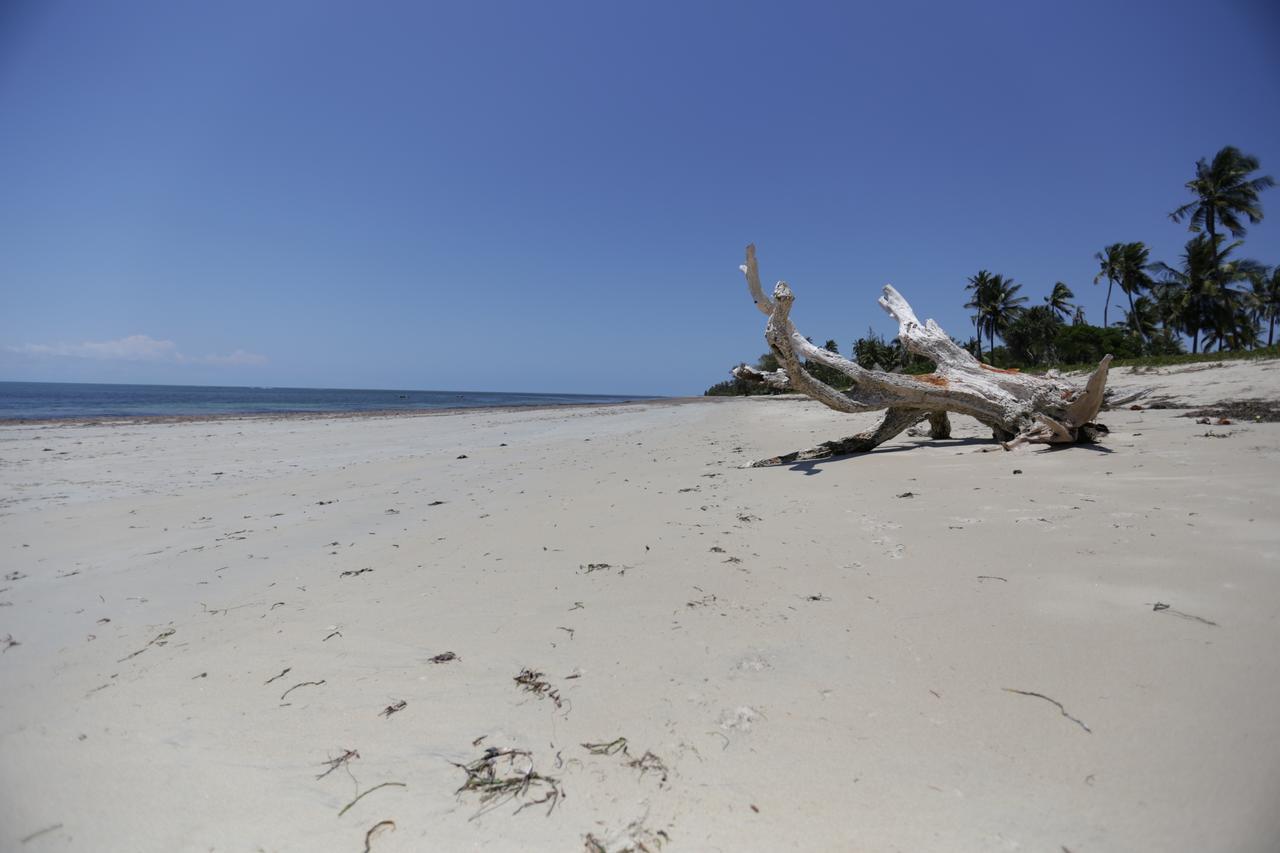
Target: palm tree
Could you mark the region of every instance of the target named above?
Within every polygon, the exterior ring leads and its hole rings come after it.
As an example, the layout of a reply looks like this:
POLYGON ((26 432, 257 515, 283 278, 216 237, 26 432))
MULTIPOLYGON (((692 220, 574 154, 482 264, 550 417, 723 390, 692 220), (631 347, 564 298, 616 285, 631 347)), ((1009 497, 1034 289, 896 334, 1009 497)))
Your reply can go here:
POLYGON ((1267 347, 1273 346, 1276 323, 1280 318, 1280 265, 1267 270, 1263 267, 1250 277, 1254 307, 1257 319, 1268 324, 1267 347))
POLYGON ((998 334, 1002 337, 1011 323, 1025 310, 1022 306, 1027 302, 1027 297, 1017 295, 1022 286, 1000 275, 995 275, 992 281, 990 299, 985 307, 987 316, 987 328, 989 339, 989 350, 994 350, 994 339, 998 334))
POLYGON ((1009 325, 1005 333, 1005 341, 1008 348, 1015 358, 1032 365, 1051 363, 1055 358, 1054 343, 1064 322, 1049 305, 1037 305, 1022 311, 1009 325))
POLYGON ((1176 318, 1177 325, 1192 338, 1192 353, 1199 352, 1200 331, 1206 331, 1205 339, 1206 347, 1214 342, 1219 346, 1243 346, 1250 338, 1240 322, 1241 293, 1229 285, 1250 278, 1262 268, 1254 261, 1228 259, 1229 254, 1242 244, 1240 240, 1221 248, 1221 237, 1210 238, 1207 234, 1199 234, 1186 244, 1180 270, 1160 261, 1149 268, 1162 276, 1156 288, 1158 299, 1167 315, 1176 318))
POLYGON ((1258 157, 1244 154, 1234 146, 1226 146, 1217 153, 1210 164, 1203 157, 1196 163, 1196 177, 1185 186, 1197 198, 1169 214, 1174 223, 1189 219, 1189 230, 1198 233, 1204 229, 1212 242, 1217 236, 1217 225, 1219 221, 1237 240, 1247 233, 1240 217, 1246 217, 1251 224, 1257 224, 1264 217, 1259 198, 1260 191, 1275 185, 1274 179, 1268 175, 1252 179, 1248 176, 1260 168, 1258 157))
POLYGON ((1064 320, 1071 314, 1073 307, 1069 300, 1074 298, 1074 294, 1064 282, 1056 282, 1050 295, 1043 298, 1046 305, 1064 320))
MULTIPOLYGON (((1135 314, 1135 294, 1140 295, 1151 287, 1152 282, 1145 269, 1150 265, 1149 250, 1141 241, 1125 244, 1121 253, 1121 260, 1118 283, 1127 296, 1130 305, 1129 314, 1135 314)), ((1140 332, 1144 341, 1150 339, 1148 335, 1140 332)))
POLYGON ((1160 319, 1160 313, 1156 302, 1146 295, 1137 297, 1122 323, 1118 324, 1127 330, 1142 338, 1145 343, 1156 335, 1160 319))
POLYGON ((975 355, 979 360, 982 358, 981 341, 983 334, 987 331, 986 322, 987 317, 985 307, 990 302, 992 291, 992 283, 996 277, 985 268, 969 278, 965 289, 971 293, 971 297, 964 307, 975 312, 972 318, 976 331, 977 351, 975 355))
POLYGON ((1115 243, 1104 248, 1101 252, 1095 253, 1095 259, 1099 261, 1100 267, 1099 272, 1094 279, 1094 285, 1098 284, 1102 278, 1106 278, 1108 282, 1106 300, 1104 304, 1104 327, 1109 325, 1108 320, 1108 312, 1113 285, 1123 277, 1125 244, 1115 243))
POLYGON ((1205 351, 1211 346, 1216 346, 1217 351, 1246 349, 1258 344, 1260 337, 1247 292, 1224 287, 1210 306, 1208 325, 1204 337, 1205 351))

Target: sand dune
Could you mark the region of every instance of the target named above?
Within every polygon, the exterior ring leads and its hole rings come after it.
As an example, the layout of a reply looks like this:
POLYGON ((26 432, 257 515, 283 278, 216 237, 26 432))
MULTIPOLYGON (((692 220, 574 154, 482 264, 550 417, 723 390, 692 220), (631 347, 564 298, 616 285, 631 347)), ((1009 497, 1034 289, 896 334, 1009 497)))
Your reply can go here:
MULTIPOLYGON (((374 850, 821 850, 1270 851, 1280 836, 1280 477, 1280 424, 1201 425, 1173 410, 1108 412, 1106 446, 991 453, 978 424, 958 420, 953 441, 903 437, 865 457, 747 470, 742 464, 871 425, 795 399, 756 399, 408 417, 0 427, 0 849, 28 851, 349 851, 374 850), (503 790, 498 782, 533 771, 527 790, 503 790)), ((1115 387, 1149 386, 1187 406, 1241 398, 1280 399, 1279 365, 1260 363, 1112 375, 1115 387)))

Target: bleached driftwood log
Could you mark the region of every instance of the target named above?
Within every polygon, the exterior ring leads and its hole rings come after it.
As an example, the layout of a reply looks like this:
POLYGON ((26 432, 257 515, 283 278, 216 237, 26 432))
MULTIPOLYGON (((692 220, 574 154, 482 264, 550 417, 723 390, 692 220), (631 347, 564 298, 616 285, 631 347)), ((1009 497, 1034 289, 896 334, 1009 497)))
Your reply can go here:
POLYGON ((795 297, 785 281, 777 283, 771 299, 762 289, 753 245, 748 245, 742 270, 757 308, 768 317, 765 338, 782 367, 768 374, 745 366, 733 370, 736 377, 802 393, 837 411, 852 413, 886 410, 885 418, 877 429, 754 463, 763 466, 868 451, 928 417, 934 439, 950 436, 947 412, 971 416, 992 429, 994 436, 1008 451, 1024 443, 1059 443, 1094 442, 1107 428, 1092 422, 1102 406, 1111 354, 1104 357, 1082 390, 1058 376, 1036 376, 985 365, 956 343, 932 320, 921 323, 906 300, 891 286, 886 285, 877 303, 899 322, 899 339, 908 351, 932 360, 937 366, 934 373, 913 376, 868 369, 811 343, 795 329, 789 317, 795 297), (836 390, 804 370, 803 359, 832 367, 853 381, 850 390, 836 390))

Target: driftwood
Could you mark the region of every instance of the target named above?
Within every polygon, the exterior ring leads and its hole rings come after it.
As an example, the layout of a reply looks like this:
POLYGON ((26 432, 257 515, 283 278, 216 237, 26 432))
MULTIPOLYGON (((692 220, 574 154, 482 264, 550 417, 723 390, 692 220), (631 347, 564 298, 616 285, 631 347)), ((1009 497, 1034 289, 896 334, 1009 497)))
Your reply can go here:
POLYGON ((892 286, 886 285, 877 303, 899 323, 898 337, 907 350, 935 362, 936 371, 922 375, 906 375, 868 369, 810 342, 794 328, 789 316, 796 297, 784 281, 776 285, 771 299, 762 289, 753 245, 748 245, 742 270, 756 306, 768 319, 764 336, 780 365, 779 371, 763 372, 744 365, 733 370, 735 377, 801 393, 835 410, 854 414, 885 409, 885 418, 876 429, 754 463, 756 467, 869 451, 927 418, 932 438, 950 437, 949 413, 971 416, 991 429, 1007 451, 1025 443, 1059 444, 1096 441, 1107 429, 1093 422, 1104 401, 1107 372, 1113 356, 1105 355, 1082 390, 1056 375, 1038 376, 987 366, 953 341, 932 319, 921 323, 908 302, 892 286), (805 359, 834 369, 852 380, 852 388, 841 391, 817 379, 804 368, 805 359))

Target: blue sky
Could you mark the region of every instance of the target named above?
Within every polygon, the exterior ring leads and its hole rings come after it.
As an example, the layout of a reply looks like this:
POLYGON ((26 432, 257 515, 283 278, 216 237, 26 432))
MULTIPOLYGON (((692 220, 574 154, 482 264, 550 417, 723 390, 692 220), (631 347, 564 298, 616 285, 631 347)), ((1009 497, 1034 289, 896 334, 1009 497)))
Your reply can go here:
MULTIPOLYGON (((1146 240, 1154 257, 1174 262, 1188 234, 1166 214, 1184 201, 1195 161, 1230 143, 1262 158, 1263 171, 1280 177, 1280 13, 1270 3, 617 3, 229 2, 9 0, 0 18, 0 379, 676 394, 698 393, 765 349, 762 324, 737 270, 745 242, 757 242, 765 280, 788 279, 798 294, 795 318, 805 334, 848 344, 869 326, 894 334, 874 299, 886 281, 958 337, 971 334, 962 285, 980 267, 1014 277, 1035 301, 1064 279, 1100 323, 1104 286, 1094 287, 1094 253, 1112 241, 1146 240)), ((1270 219, 1250 230, 1244 255, 1280 264, 1280 188, 1263 195, 1270 219)))

